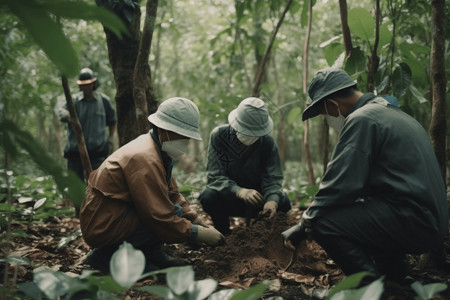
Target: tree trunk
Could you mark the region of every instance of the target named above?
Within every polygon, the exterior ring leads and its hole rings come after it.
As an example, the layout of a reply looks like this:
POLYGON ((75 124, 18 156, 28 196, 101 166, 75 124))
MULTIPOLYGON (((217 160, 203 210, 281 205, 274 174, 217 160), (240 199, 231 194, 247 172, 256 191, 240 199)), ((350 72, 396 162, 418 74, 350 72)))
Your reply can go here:
POLYGON ((263 57, 261 61, 258 65, 255 75, 252 91, 252 96, 258 97, 260 92, 260 88, 263 76, 265 73, 265 67, 270 56, 271 51, 274 41, 279 30, 281 26, 286 14, 290 7, 292 0, 289 0, 287 3, 285 8, 276 26, 271 35, 269 42, 267 46, 263 57))
MULTIPOLYGON (((309 43, 311 30, 312 18, 312 1, 308 0, 308 16, 307 29, 304 47, 304 57, 303 62, 304 60, 303 83, 303 91, 306 96, 307 92, 307 83, 308 73, 309 43)), ((309 131, 309 120, 306 120, 305 123, 304 140, 304 144, 305 158, 307 163, 308 169, 308 177, 310 185, 315 185, 315 179, 314 170, 311 157, 309 139, 310 136, 309 131)))
MULTIPOLYGON (((138 3, 136 7, 133 11, 132 19, 129 22, 124 15, 119 11, 114 11, 109 7, 105 7, 116 13, 123 20, 126 25, 130 35, 124 35, 122 41, 111 31, 104 27, 109 55, 109 60, 111 64, 115 81, 116 89, 116 103, 118 124, 117 129, 119 140, 119 147, 130 141, 139 135, 137 124, 136 109, 133 96, 133 77, 139 48, 140 38, 140 21, 141 13, 138 3)), ((133 0, 137 4, 138 0, 133 0)))
POLYGON ((371 50, 371 55, 368 60, 368 68, 367 91, 369 92, 373 92, 374 90, 374 80, 377 69, 378 71, 379 62, 379 58, 377 54, 377 51, 379 40, 380 6, 380 0, 376 0, 375 17, 375 39, 373 48, 371 50))
POLYGON ((92 172, 92 168, 87 150, 83 133, 81 125, 77 116, 76 110, 74 105, 69 87, 67 79, 65 76, 62 76, 62 84, 64 91, 65 96, 70 117, 69 120, 70 125, 72 128, 76 137, 81 160, 85 175, 86 180, 88 179, 91 172, 92 172))
POLYGON ((346 53, 346 57, 347 59, 350 55, 353 49, 353 47, 351 39, 351 35, 347 19, 348 21, 347 14, 348 16, 347 8, 347 4, 346 0, 339 0, 340 13, 341 23, 345 48, 346 53))
POLYGON ((447 120, 446 115, 446 85, 447 83, 445 69, 445 55, 445 0, 432 0, 431 5, 431 22, 432 38, 431 49, 430 68, 432 88, 432 111, 431 122, 429 130, 435 153, 439 162, 444 180, 446 179, 446 134, 447 130, 446 125, 447 120))
POLYGON ((148 0, 146 7, 146 15, 144 23, 144 26, 138 53, 134 70, 133 87, 133 91, 134 103, 136 108, 137 126, 138 134, 143 134, 148 132, 150 125, 147 118, 149 114, 149 108, 153 113, 157 108, 156 101, 154 96, 152 83, 151 80, 151 71, 148 62, 150 52, 153 33, 154 29, 157 10, 158 0, 148 0))

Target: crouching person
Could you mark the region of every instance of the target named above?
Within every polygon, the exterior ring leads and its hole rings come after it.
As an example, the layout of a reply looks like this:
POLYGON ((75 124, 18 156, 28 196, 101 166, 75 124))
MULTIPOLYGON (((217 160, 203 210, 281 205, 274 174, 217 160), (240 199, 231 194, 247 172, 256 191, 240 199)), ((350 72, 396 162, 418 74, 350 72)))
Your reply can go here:
POLYGON ((364 271, 368 271, 378 275, 385 275, 388 280, 400 281, 407 275, 409 267, 405 259, 407 254, 420 254, 438 249, 448 231, 448 205, 443 177, 427 132, 423 128, 417 121, 384 99, 371 93, 362 93, 351 78, 344 70, 328 69, 317 72, 308 90, 312 103, 303 113, 303 120, 323 114, 331 127, 340 132, 339 139, 313 202, 304 213, 300 223, 283 234, 286 243, 298 244, 306 238, 308 230, 313 239, 321 245, 328 254, 341 268, 346 275, 364 271))
POLYGON ((142 135, 122 147, 109 156, 97 170, 93 171, 89 177, 85 200, 82 205, 80 215, 80 224, 84 239, 93 248, 88 255, 87 262, 94 268, 105 272, 109 272, 109 260, 120 244, 126 241, 143 252, 146 258, 145 272, 181 265, 181 263, 160 251, 162 243, 177 243, 204 244, 212 247, 223 243, 225 237, 213 227, 208 227, 196 211, 192 210, 185 199, 178 191, 177 185, 172 175, 173 160, 179 159, 187 150, 190 139, 202 140, 199 131, 199 112, 197 106, 191 101, 184 98, 176 97, 168 99, 161 104, 156 112, 148 117, 152 127, 150 132, 142 135))

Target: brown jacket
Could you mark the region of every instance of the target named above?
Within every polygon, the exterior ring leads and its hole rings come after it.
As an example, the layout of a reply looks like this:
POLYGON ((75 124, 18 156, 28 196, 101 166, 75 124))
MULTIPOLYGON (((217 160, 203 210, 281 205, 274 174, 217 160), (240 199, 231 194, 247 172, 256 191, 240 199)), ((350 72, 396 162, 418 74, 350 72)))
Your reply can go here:
POLYGON ((121 242, 136 229, 140 222, 144 224, 164 242, 175 243, 188 241, 191 236, 192 230, 191 221, 197 217, 197 213, 190 208, 186 200, 178 191, 178 187, 173 177, 171 179, 171 186, 169 190, 166 181, 166 173, 158 146, 149 133, 140 136, 122 147, 105 160, 101 166, 90 174, 85 199, 81 207, 80 216, 80 224, 84 239, 91 247, 101 247, 121 242), (183 218, 174 215, 174 206, 177 202, 183 209, 183 218))

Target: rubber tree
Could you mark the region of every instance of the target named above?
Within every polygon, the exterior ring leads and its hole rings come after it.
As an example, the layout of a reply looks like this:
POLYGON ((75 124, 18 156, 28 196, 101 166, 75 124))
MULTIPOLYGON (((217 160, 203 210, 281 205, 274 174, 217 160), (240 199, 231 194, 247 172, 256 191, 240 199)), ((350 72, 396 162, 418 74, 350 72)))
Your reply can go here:
POLYGON ((119 1, 111 0, 96 0, 97 5, 104 7, 113 12, 124 22, 130 34, 120 39, 112 32, 108 28, 104 27, 109 55, 109 60, 112 67, 116 88, 116 100, 118 124, 117 129, 119 140, 119 145, 123 145, 130 141, 139 135, 148 131, 149 125, 146 117, 157 109, 157 101, 154 95, 151 77, 151 71, 148 62, 158 3, 158 0, 148 0, 146 6, 146 14, 143 32, 140 31, 141 17, 141 9, 138 0, 123 0, 119 1))

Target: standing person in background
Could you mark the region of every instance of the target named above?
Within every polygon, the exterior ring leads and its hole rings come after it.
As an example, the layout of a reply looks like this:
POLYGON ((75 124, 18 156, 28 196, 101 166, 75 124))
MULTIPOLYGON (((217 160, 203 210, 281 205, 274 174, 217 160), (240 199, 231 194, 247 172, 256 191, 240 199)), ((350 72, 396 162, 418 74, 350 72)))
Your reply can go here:
POLYGON ((121 147, 108 157, 102 165, 90 175, 85 199, 81 207, 80 218, 80 225, 85 241, 93 248, 87 258, 87 262, 93 267, 105 272, 109 272, 109 260, 120 244, 126 241, 142 251, 146 258, 145 272, 179 265, 183 263, 166 255, 161 249, 162 243, 176 243, 187 242, 194 245, 203 244, 210 246, 221 245, 224 241, 224 236, 214 228, 207 225, 195 210, 191 209, 187 201, 179 191, 175 180, 172 176, 173 160, 178 160, 188 149, 190 139, 202 140, 199 131, 199 112, 197 106, 187 98, 173 97, 162 102, 157 111, 148 118, 152 126, 152 130, 121 147))
POLYGON ((231 112, 228 117, 229 124, 218 126, 211 132, 208 150, 207 165, 207 188, 200 194, 199 199, 203 208, 211 217, 215 227, 224 234, 230 234, 229 221, 230 216, 253 218, 257 217, 260 212, 264 215, 272 218, 277 211, 288 212, 291 207, 287 194, 282 191, 283 175, 277 145, 269 134, 273 128, 273 122, 269 115, 267 106, 262 99, 251 97, 243 100, 236 109, 231 112))
MULTIPOLYGON (((99 167, 102 162, 106 159, 113 144, 113 140, 116 127, 116 114, 108 96, 97 91, 98 84, 97 79, 91 69, 87 68, 83 68, 80 73, 77 81, 80 91, 72 96, 73 101, 79 121, 81 125, 88 153, 93 170, 99 167), (109 128, 107 136, 106 127, 109 128)), ((80 179, 84 181, 84 171, 81 160, 76 136, 69 122, 69 113, 67 109, 67 104, 56 107, 56 112, 60 120, 67 123, 67 143, 64 150, 64 156, 68 162, 68 168, 77 174, 80 179)))
POLYGON ((380 276, 385 275, 388 280, 401 281, 407 274, 409 268, 405 254, 417 254, 430 252, 439 248, 448 230, 448 205, 443 177, 427 132, 416 120, 385 99, 370 93, 363 94, 352 79, 345 71, 337 69, 327 69, 318 72, 313 79, 308 90, 312 102, 303 113, 303 121, 318 115, 324 115, 330 126, 339 132, 339 139, 336 145, 314 201, 304 213, 299 224, 282 233, 286 245, 292 244, 296 246, 307 237, 307 231, 340 267, 346 275, 364 271, 368 271, 380 276))

